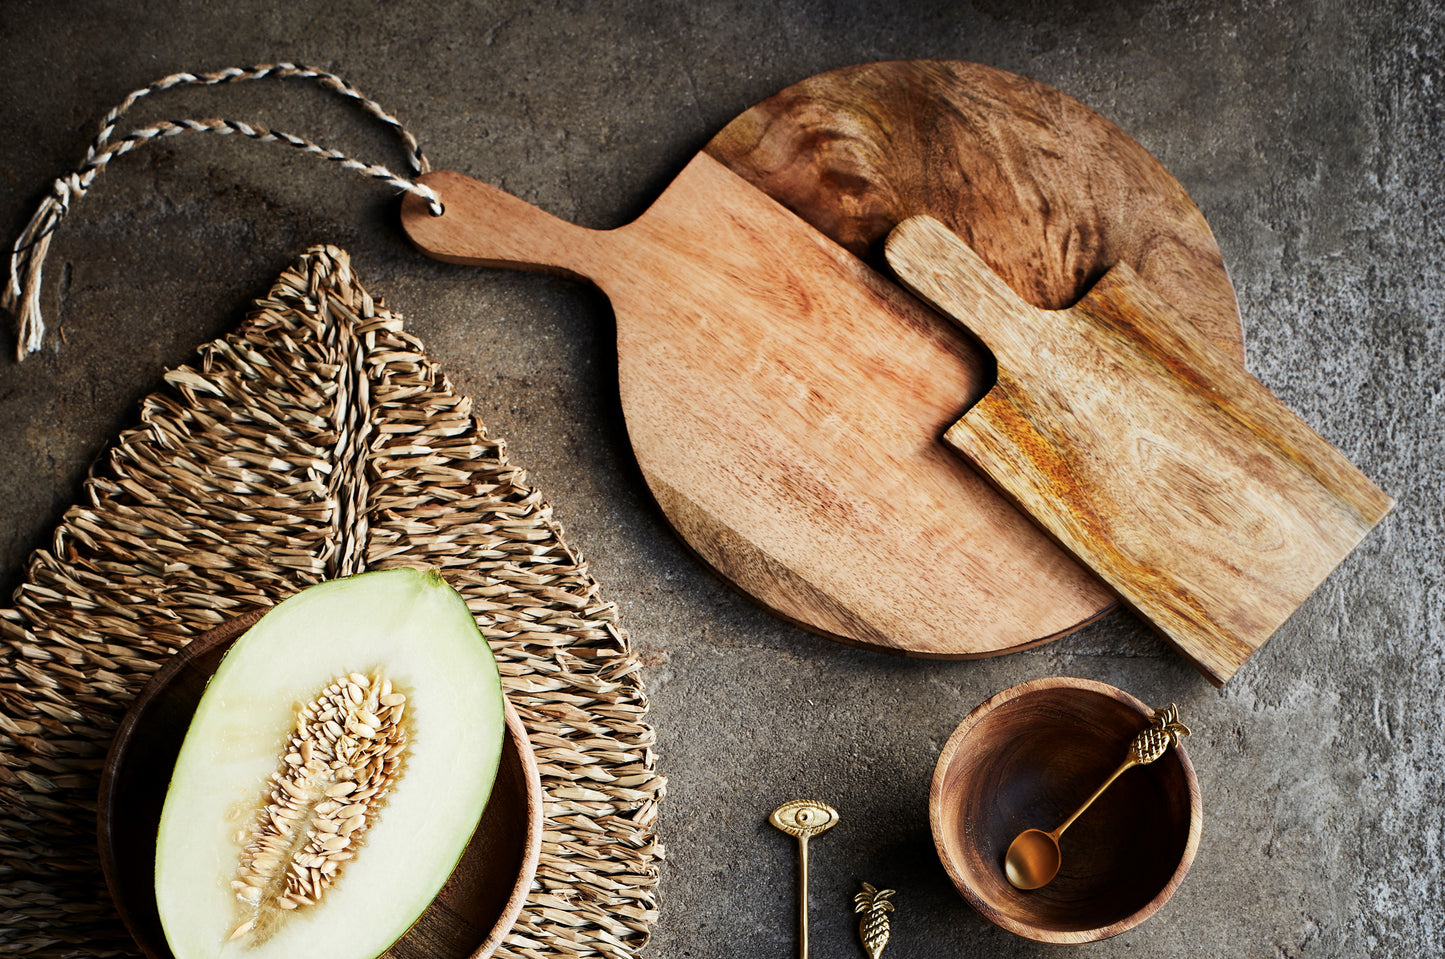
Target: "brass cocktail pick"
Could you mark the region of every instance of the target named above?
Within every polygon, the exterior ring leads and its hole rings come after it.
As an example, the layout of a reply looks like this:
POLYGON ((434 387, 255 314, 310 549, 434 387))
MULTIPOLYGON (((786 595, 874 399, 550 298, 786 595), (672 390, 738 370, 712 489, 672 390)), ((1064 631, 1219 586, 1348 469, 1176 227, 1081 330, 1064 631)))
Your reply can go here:
POLYGON ((798 838, 800 855, 800 893, 799 898, 800 920, 800 959, 808 959, 808 839, 835 826, 839 819, 837 811, 827 804, 813 800, 795 800, 786 803, 774 810, 768 819, 773 826, 798 838))
POLYGON ((896 893, 890 889, 879 890, 867 882, 862 882, 862 891, 855 895, 855 912, 864 914, 859 923, 859 934, 868 959, 879 959, 890 937, 890 923, 887 914, 895 909, 894 904, 888 899, 896 893))

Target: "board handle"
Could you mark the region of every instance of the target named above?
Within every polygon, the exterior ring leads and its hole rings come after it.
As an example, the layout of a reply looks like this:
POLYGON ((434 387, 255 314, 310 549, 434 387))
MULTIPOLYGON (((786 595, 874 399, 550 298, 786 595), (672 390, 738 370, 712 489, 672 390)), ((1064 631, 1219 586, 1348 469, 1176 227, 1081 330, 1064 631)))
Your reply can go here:
POLYGON ((439 194, 445 212, 434 216, 426 202, 410 195, 403 198, 401 213, 402 226, 413 243, 425 254, 445 262, 546 272, 578 279, 587 279, 586 264, 596 261, 593 251, 597 238, 605 234, 568 223, 498 188, 456 172, 434 171, 419 180, 439 194))
POLYGON ((927 288, 948 290, 953 295, 949 309, 939 311, 975 334, 1003 365, 1006 357, 1029 360, 1032 341, 1027 331, 1046 315, 1059 312, 1040 309, 1025 301, 970 247, 939 220, 921 214, 905 220, 894 227, 884 245, 888 263, 906 287, 928 303, 938 299, 922 291, 927 288))

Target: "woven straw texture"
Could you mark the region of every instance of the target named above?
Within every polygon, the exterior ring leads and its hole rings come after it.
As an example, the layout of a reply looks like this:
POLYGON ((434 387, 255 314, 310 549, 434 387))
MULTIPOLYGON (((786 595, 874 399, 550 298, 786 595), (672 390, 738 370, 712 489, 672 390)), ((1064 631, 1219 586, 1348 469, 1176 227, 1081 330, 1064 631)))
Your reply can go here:
POLYGON ((87 480, 80 504, 68 510, 49 550, 36 552, 12 608, 0 611, 0 955, 107 956, 133 951, 106 893, 95 847, 95 805, 100 769, 114 729, 132 699, 168 654, 220 622, 327 578, 396 565, 437 566, 466 599, 497 656, 509 697, 529 729, 546 795, 543 846, 536 880, 521 917, 497 956, 630 958, 645 943, 654 920, 658 863, 654 818, 665 782, 657 776, 638 661, 581 557, 567 547, 549 508, 423 353, 400 320, 356 284, 345 252, 317 246, 286 273, 236 333, 202 347, 200 364, 167 373, 168 390, 146 398, 139 427, 124 434, 87 480))

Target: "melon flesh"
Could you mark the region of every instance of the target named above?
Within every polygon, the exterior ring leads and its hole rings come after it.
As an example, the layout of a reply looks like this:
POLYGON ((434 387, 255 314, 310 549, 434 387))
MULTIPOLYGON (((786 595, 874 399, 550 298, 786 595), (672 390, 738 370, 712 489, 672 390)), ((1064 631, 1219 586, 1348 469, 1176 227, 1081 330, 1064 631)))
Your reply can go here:
POLYGON ((272 610, 233 645, 204 693, 179 754, 163 809, 156 850, 156 898, 165 935, 176 959, 218 959, 325 956, 329 959, 375 959, 406 931, 440 891, 473 834, 492 788, 505 732, 502 694, 496 662, 463 599, 435 573, 400 568, 331 581, 302 591, 272 610), (294 742, 300 710, 333 683, 352 674, 386 678, 406 699, 403 713, 406 741, 394 781, 372 810, 349 859, 315 903, 287 910, 245 902, 234 887, 250 828, 278 783, 288 739, 294 742), (254 928, 231 938, 250 916, 254 928))

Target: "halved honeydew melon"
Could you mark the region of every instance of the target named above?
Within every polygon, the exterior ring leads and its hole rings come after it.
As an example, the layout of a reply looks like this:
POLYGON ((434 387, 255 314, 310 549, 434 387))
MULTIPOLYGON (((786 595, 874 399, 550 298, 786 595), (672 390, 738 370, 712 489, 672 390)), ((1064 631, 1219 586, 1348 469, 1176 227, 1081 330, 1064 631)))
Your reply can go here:
POLYGON ((496 664, 465 603, 436 573, 397 568, 312 586, 274 608, 231 647, 201 699, 178 758, 162 812, 156 851, 156 900, 165 934, 176 959, 326 956, 330 959, 375 959, 402 935, 435 898, 468 843, 490 795, 505 732, 502 694, 496 664))

